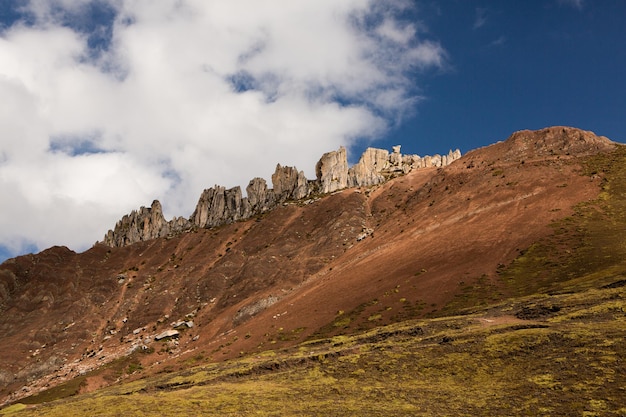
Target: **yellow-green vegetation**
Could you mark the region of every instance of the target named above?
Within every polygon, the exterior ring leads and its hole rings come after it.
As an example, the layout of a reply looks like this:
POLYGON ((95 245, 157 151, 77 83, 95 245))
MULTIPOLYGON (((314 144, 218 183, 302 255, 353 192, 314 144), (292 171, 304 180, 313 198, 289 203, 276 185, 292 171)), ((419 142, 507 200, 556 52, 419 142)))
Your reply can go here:
POLYGON ((80 376, 35 395, 20 400, 25 404, 33 404, 49 402, 60 398, 64 398, 76 395, 79 391, 85 380, 85 376, 80 376))
POLYGON ((567 294, 541 295, 516 299, 484 308, 468 315, 408 321, 354 335, 307 341, 292 349, 272 351, 227 362, 210 364, 161 375, 25 409, 15 407, 3 410, 13 415, 60 416, 100 415, 105 416, 131 415, 280 416, 390 416, 564 415, 593 416, 622 416, 626 410, 626 281, 621 277, 608 285, 567 294))
POLYGON ((18 411, 20 411, 26 408, 26 405, 19 403, 12 405, 0 410, 0 415, 4 416, 13 414, 18 411))

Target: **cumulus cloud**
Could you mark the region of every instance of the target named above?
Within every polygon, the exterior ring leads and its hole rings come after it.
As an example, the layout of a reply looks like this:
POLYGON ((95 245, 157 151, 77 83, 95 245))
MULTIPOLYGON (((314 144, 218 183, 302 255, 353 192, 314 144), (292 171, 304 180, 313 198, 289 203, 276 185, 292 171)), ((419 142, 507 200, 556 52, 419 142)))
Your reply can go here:
POLYGON ((443 66, 447 57, 441 44, 425 38, 417 24, 402 18, 412 3, 405 1, 327 0, 304 1, 204 0, 29 0, 20 11, 24 17, 0 32, 0 193, 0 245, 15 253, 32 244, 41 249, 59 243, 81 251, 100 238, 122 215, 157 198, 162 201, 167 216, 190 215, 202 189, 215 185, 244 186, 255 176, 270 177, 276 163, 295 165, 313 179, 315 161, 326 151, 379 137, 420 99, 410 73, 443 66))

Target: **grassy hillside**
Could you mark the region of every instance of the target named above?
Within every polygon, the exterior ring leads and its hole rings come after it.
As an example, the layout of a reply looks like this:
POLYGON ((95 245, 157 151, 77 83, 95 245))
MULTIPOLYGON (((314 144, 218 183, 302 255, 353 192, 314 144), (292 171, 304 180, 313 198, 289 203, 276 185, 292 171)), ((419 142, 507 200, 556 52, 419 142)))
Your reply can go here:
POLYGON ((0 411, 0 415, 68 416, 101 415, 314 416, 382 416, 485 415, 626 416, 626 148, 619 146, 614 152, 589 158, 582 174, 604 178, 600 198, 577 206, 573 215, 553 224, 554 233, 527 248, 511 265, 502 265, 497 277, 488 277, 470 286, 434 318, 408 321, 357 334, 312 340, 287 350, 270 351, 228 362, 205 364, 179 372, 164 372, 158 376, 36 406, 18 404, 0 411))
MULTIPOLYGON (((439 315, 455 314, 466 309, 487 304, 498 298, 518 297, 539 294, 567 293, 600 287, 621 279, 626 275, 626 147, 619 145, 612 153, 596 155, 585 160, 581 174, 591 177, 598 176, 602 177, 602 189, 597 199, 581 203, 574 208, 574 214, 551 224, 553 233, 530 246, 510 265, 502 265, 495 280, 483 277, 476 285, 466 287, 463 293, 441 311, 439 315)), ((567 183, 560 186, 567 187, 567 183)))
POLYGON ((241 415, 280 416, 327 415, 409 416, 460 415, 624 415, 626 411, 626 366, 624 361, 626 324, 624 281, 616 281, 613 285, 570 294, 531 297, 508 302, 467 315, 408 322, 377 329, 367 333, 308 342, 294 349, 268 352, 236 361, 196 367, 181 373, 171 373, 20 411, 18 406, 4 410, 5 414, 42 416, 117 415, 205 415, 210 416, 241 415))

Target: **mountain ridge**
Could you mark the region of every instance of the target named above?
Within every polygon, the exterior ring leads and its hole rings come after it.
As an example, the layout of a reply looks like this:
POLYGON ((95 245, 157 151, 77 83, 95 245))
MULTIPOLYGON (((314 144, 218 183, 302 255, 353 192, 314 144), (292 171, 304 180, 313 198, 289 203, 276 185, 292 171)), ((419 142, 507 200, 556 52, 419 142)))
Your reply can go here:
POLYGON ((289 346, 305 340, 353 333, 409 319, 447 314, 450 305, 474 294, 467 289, 491 288, 479 301, 484 303, 502 300, 511 292, 496 273, 505 265, 509 265, 541 238, 554 233, 549 224, 572 214, 576 204, 595 198, 600 191, 603 171, 583 176, 582 158, 612 151, 617 145, 605 138, 573 128, 556 127, 533 131, 516 132, 506 141, 469 152, 453 164, 416 170, 378 185, 337 191, 309 204, 285 204, 254 218, 209 229, 198 229, 166 239, 156 238, 121 247, 98 244, 81 255, 59 246, 4 262, 0 267, 0 348, 4 354, 0 360, 1 402, 13 401, 67 381, 82 378, 89 390, 140 374, 115 374, 106 367, 118 360, 139 360, 145 375, 179 367, 198 355, 212 362, 289 346), (158 342, 155 338, 178 323, 191 321, 194 326, 179 330, 178 338, 158 342))
POLYGON ((421 156, 415 155, 401 155, 401 145, 393 147, 392 153, 382 149, 367 148, 354 166, 348 167, 346 147, 323 154, 315 166, 316 180, 308 180, 302 171, 298 171, 296 167, 282 166, 278 163, 272 178, 273 188, 269 189, 265 180, 258 177, 251 179, 246 189, 247 197, 243 197, 241 187, 237 186, 229 189, 218 185, 204 190, 190 218, 176 217, 169 221, 164 218, 161 203, 155 199, 150 208, 142 207, 124 216, 104 237, 102 243, 108 246, 117 247, 160 237, 171 237, 196 228, 209 228, 248 219, 273 209, 283 204, 309 198, 305 203, 309 203, 323 195, 348 188, 373 186, 415 169, 446 166, 462 156, 460 150, 450 151, 447 155, 421 156))

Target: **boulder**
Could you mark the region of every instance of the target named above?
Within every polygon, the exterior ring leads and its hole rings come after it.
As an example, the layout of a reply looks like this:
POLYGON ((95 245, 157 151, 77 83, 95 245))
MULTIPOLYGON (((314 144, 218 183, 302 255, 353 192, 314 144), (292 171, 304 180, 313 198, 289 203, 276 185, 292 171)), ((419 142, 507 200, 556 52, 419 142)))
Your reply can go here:
POLYGON ((176 330, 179 330, 191 328, 195 327, 193 321, 180 321, 172 323, 172 327, 176 330))
POLYGON ((154 337, 154 340, 157 341, 168 338, 178 338, 180 333, 176 330, 167 330, 159 334, 154 337))

